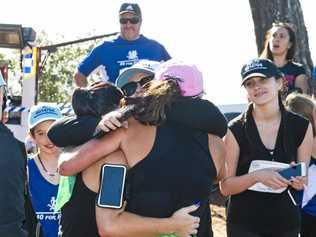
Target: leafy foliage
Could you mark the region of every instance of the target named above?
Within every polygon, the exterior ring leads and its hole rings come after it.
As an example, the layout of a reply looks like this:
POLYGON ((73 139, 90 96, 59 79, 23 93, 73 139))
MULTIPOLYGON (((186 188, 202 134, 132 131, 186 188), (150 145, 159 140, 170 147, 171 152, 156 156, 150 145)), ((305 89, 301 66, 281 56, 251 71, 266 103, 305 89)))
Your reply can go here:
MULTIPOLYGON (((92 41, 90 42, 84 43, 62 47, 58 48, 56 52, 51 53, 47 52, 42 52, 42 62, 44 59, 43 57, 47 57, 47 60, 45 64, 41 66, 41 70, 40 75, 38 79, 38 100, 48 102, 55 102, 60 103, 69 102, 73 89, 74 89, 73 78, 80 60, 95 46, 96 42, 92 41)), ((43 45, 49 45, 53 44, 47 39, 45 32, 41 32, 38 38, 38 44, 43 45)))

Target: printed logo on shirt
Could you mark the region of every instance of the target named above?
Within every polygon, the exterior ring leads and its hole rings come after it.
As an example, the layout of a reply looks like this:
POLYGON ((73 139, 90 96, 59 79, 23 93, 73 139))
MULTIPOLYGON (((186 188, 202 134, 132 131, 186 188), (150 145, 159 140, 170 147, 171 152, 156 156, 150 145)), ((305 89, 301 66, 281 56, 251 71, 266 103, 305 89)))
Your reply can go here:
POLYGON ((139 61, 138 54, 136 50, 130 50, 127 55, 127 60, 118 61, 118 64, 122 67, 129 67, 133 65, 134 64, 139 61))
POLYGON ((56 198, 53 196, 50 201, 50 203, 46 206, 48 206, 50 211, 54 211, 56 203, 56 198))
POLYGON ((131 50, 133 51, 129 51, 127 56, 128 60, 133 60, 138 59, 137 51, 135 50, 131 50))
POLYGON ((37 218, 37 219, 41 221, 41 220, 48 221, 54 221, 59 220, 61 216, 60 212, 56 212, 54 211, 56 203, 56 198, 53 196, 52 196, 50 201, 47 205, 47 206, 49 209, 49 211, 47 212, 36 212, 37 218))

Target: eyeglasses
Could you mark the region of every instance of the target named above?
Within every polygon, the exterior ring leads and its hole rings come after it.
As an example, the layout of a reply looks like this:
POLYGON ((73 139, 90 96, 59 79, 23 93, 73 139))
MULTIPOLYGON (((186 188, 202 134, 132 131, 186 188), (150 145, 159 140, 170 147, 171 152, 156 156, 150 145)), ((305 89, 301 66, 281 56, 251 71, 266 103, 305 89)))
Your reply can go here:
POLYGON ((134 94, 137 91, 138 87, 141 87, 153 79, 153 76, 147 76, 137 81, 133 81, 129 82, 123 86, 122 86, 121 90, 122 90, 125 96, 130 96, 134 94))
POLYGON ((120 24, 127 24, 129 22, 132 24, 136 24, 140 22, 140 18, 138 17, 133 17, 131 18, 120 18, 119 20, 120 24))

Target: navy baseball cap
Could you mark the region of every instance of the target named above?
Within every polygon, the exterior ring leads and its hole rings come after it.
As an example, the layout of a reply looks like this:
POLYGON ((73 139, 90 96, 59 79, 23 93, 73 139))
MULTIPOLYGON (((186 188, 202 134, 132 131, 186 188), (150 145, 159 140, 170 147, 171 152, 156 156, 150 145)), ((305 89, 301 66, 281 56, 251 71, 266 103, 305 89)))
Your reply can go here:
POLYGON ((257 59, 259 58, 251 60, 243 66, 241 71, 242 81, 242 85, 243 85, 245 81, 251 78, 256 76, 265 78, 269 78, 274 77, 278 79, 278 78, 283 77, 282 73, 272 61, 267 59, 257 59))
POLYGON ((120 15, 127 12, 132 13, 137 16, 141 17, 141 11, 139 5, 135 3, 123 3, 120 8, 119 13, 120 15))

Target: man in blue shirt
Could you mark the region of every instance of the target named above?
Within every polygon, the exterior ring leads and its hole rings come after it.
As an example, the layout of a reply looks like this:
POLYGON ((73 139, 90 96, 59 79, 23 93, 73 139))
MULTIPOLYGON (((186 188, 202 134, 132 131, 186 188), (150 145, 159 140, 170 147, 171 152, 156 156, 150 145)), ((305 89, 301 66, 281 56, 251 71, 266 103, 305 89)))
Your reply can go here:
POLYGON ((103 42, 94 48, 83 60, 79 65, 77 73, 75 75, 75 82, 78 87, 87 87, 87 78, 96 68, 101 67, 103 75, 103 79, 114 83, 121 70, 131 66, 140 60, 145 59, 157 61, 165 61, 170 59, 170 57, 164 46, 154 40, 149 39, 140 34, 140 29, 142 22, 142 18, 141 11, 138 4, 127 3, 123 3, 120 8, 119 12, 120 30, 120 34, 111 39, 103 42))

